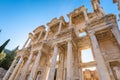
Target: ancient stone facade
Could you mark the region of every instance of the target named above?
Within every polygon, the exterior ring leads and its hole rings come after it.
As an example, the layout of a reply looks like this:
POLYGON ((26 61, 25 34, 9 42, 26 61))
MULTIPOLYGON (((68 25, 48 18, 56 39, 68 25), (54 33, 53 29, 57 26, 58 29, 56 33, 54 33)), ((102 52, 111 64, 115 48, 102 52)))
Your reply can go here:
POLYGON ((13 62, 11 66, 4 77, 3 80, 88 80, 84 78, 84 73, 82 69, 88 67, 96 67, 99 78, 99 80, 120 80, 120 32, 117 25, 116 16, 113 14, 105 14, 104 10, 101 8, 99 0, 92 0, 92 4, 94 12, 88 13, 86 7, 82 6, 76 9, 72 12, 68 14, 69 20, 69 22, 66 22, 62 16, 59 19, 55 18, 50 21, 47 25, 47 30, 46 30, 44 25, 41 26, 37 28, 31 33, 29 35, 27 40, 25 44, 21 50, 17 51, 17 55, 13 62), (89 62, 87 63, 83 63, 81 57, 81 51, 90 48, 91 48, 93 56, 94 56, 94 61, 89 62), (85 35, 81 36, 79 36, 83 33, 87 33, 85 35))
POLYGON ((113 0, 114 3, 118 3, 118 10, 120 10, 120 0, 113 0))

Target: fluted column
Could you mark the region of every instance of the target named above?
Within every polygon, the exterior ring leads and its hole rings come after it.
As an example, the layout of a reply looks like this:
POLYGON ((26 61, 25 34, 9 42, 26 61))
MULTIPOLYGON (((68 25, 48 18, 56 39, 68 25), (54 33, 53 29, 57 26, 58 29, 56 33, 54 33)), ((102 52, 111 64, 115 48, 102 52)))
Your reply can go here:
POLYGON ((46 40, 48 36, 50 30, 49 26, 48 29, 45 35, 44 40, 46 40))
POLYGON ((73 60, 72 56, 73 58, 72 51, 72 43, 70 39, 68 42, 67 48, 68 46, 67 53, 67 79, 65 80, 74 80, 72 79, 73 77, 73 68, 72 70, 73 64, 73 60))
POLYGON ((105 64, 105 62, 99 47, 96 37, 94 33, 95 32, 91 32, 90 31, 89 36, 91 40, 92 48, 95 58, 95 59, 97 63, 97 68, 100 80, 111 80, 110 75, 105 64))
POLYGON ((25 80, 28 69, 30 64, 32 60, 33 54, 33 53, 32 51, 28 59, 28 60, 25 65, 22 72, 19 80, 25 80))
POLYGON ((9 69, 3 78, 3 80, 8 80, 8 78, 9 78, 11 73, 14 68, 14 67, 17 63, 17 62, 16 58, 15 58, 11 65, 9 69))
POLYGON ((60 20, 58 31, 58 35, 60 33, 62 26, 62 20, 60 20))
POLYGON ((37 71, 37 68, 39 65, 40 60, 41 56, 41 51, 39 51, 35 60, 34 66, 32 68, 30 75, 29 80, 35 80, 36 75, 37 71))
POLYGON ((47 80, 54 80, 55 68, 56 63, 57 59, 58 52, 58 48, 57 44, 55 44, 54 49, 54 51, 51 62, 50 69, 49 73, 48 78, 47 80))
POLYGON ((112 32, 116 39, 119 45, 120 48, 120 32, 117 26, 118 25, 114 25, 112 28, 112 32))
POLYGON ((18 69, 19 68, 21 63, 22 63, 23 59, 22 57, 21 57, 16 66, 9 79, 10 80, 14 80, 16 74, 18 69))

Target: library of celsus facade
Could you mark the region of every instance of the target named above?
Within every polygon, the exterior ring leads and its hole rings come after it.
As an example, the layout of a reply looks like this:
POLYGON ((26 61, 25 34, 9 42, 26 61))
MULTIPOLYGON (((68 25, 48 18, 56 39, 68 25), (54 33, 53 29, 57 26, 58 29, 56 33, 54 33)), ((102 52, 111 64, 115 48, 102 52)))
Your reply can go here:
POLYGON ((92 0, 93 13, 92 11, 88 13, 87 9, 83 6, 80 7, 76 9, 67 15, 69 19, 69 23, 68 21, 67 23, 62 15, 59 19, 55 18, 53 19, 48 23, 46 28, 44 25, 42 25, 36 28, 33 32, 29 33, 28 39, 27 40, 22 49, 17 51, 17 54, 11 66, 4 77, 3 80, 120 80, 120 31, 119 31, 117 22, 116 17, 114 14, 106 14, 100 5, 100 4, 99 0, 92 0), (82 50, 86 50, 87 49, 91 49, 94 61, 84 62, 82 60, 82 50), (95 67, 96 70, 92 73, 89 73, 93 71, 86 70, 88 71, 84 71, 82 70, 89 67, 95 67), (87 76, 87 73, 91 74, 87 76))

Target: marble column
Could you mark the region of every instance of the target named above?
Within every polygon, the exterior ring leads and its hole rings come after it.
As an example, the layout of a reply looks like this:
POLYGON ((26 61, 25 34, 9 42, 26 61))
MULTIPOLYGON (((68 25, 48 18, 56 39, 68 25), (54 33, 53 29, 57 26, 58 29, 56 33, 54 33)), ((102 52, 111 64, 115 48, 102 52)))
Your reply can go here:
POLYGON ((24 61, 22 61, 22 62, 19 69, 18 70, 14 79, 14 80, 18 80, 18 79, 20 75, 20 73, 24 64, 24 61))
POLYGON ((73 27, 72 22, 72 16, 68 17, 70 18, 69 24, 69 28, 72 28, 73 27))
POLYGON ((39 41, 42 35, 43 31, 41 31, 39 35, 38 40, 39 41))
POLYGON ((83 12, 86 24, 90 23, 87 21, 89 21, 88 16, 86 10, 83 10, 83 12))
POLYGON ((11 73, 14 69, 14 67, 17 63, 17 62, 16 58, 15 58, 11 65, 9 69, 3 78, 3 80, 8 80, 8 78, 9 78, 11 73))
POLYGON ((67 79, 65 80, 73 80, 73 68, 72 70, 73 66, 73 58, 71 57, 73 57, 72 53, 73 55, 72 50, 72 43, 70 39, 68 42, 67 48, 68 46, 67 53, 67 79))
POLYGON ((20 66, 23 60, 23 58, 21 57, 16 66, 9 79, 10 80, 14 80, 16 74, 18 69, 20 66))
POLYGON ((63 57, 64 59, 63 53, 60 53, 59 56, 59 62, 57 72, 56 80, 63 80, 63 74, 64 68, 64 64, 63 57))
MULTIPOLYGON (((80 66, 79 69, 79 73, 80 77, 79 75, 79 80, 84 80, 84 78, 82 72, 82 66, 80 66)), ((81 50, 78 50, 78 56, 79 62, 81 65, 82 61, 82 57, 81 50)))
POLYGON ((116 39, 119 45, 120 48, 120 32, 117 26, 118 25, 114 25, 112 28, 112 32, 116 39))
POLYGON ((49 55, 47 55, 46 58, 44 65, 45 66, 44 70, 42 74, 42 79, 40 80, 47 80, 48 78, 48 76, 50 68, 50 62, 51 56, 49 55))
POLYGON ((96 5, 98 9, 102 14, 103 15, 105 15, 105 11, 103 10, 98 2, 96 2, 96 5))
POLYGON ((120 0, 118 0, 118 10, 120 10, 120 0))
POLYGON ((48 79, 46 80, 54 80, 55 70, 56 63, 57 59, 58 51, 58 46, 59 45, 55 44, 54 49, 54 51, 51 62, 50 69, 48 76, 48 79))
POLYGON ((44 40, 46 40, 48 36, 50 30, 49 26, 48 29, 45 35, 44 40))
POLYGON ((90 31, 89 36, 91 40, 92 48, 95 58, 95 59, 97 63, 97 67, 96 65, 99 76, 100 80, 111 80, 110 75, 107 69, 104 59, 100 50, 98 42, 94 33, 95 32, 91 32, 90 31))
POLYGON ((60 20, 58 31, 58 35, 60 33, 62 26, 62 20, 60 20))
POLYGON ((26 79, 26 75, 29 68, 29 66, 32 60, 33 54, 33 52, 31 52, 27 62, 26 63, 24 67, 19 80, 25 80, 26 79))
POLYGON ((25 48, 25 47, 27 44, 29 40, 29 36, 23 47, 21 48, 25 48))
POLYGON ((37 55, 33 66, 30 74, 29 80, 35 80, 35 79, 37 72, 37 67, 39 66, 41 55, 41 51, 39 51, 37 55))

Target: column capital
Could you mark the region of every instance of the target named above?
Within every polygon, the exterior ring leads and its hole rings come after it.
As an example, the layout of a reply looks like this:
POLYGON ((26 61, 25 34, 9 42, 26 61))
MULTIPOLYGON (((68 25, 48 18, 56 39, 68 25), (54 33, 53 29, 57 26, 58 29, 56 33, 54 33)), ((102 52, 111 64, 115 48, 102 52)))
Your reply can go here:
POLYGON ((72 42, 72 39, 69 39, 65 42, 72 42))
POLYGON ((53 49, 56 45, 57 47, 59 43, 53 43, 52 47, 53 49))
POLYGON ((89 33, 87 34, 91 35, 95 34, 95 31, 92 30, 87 32, 89 33))

